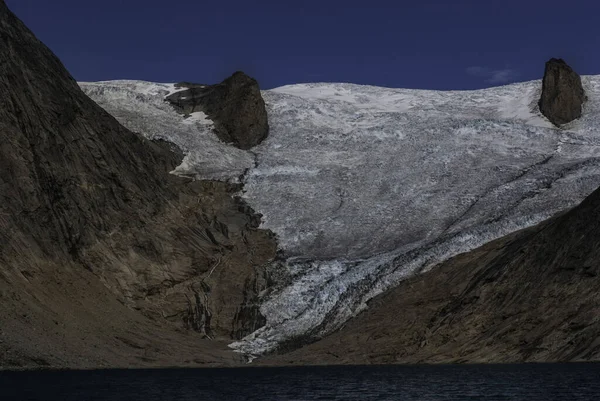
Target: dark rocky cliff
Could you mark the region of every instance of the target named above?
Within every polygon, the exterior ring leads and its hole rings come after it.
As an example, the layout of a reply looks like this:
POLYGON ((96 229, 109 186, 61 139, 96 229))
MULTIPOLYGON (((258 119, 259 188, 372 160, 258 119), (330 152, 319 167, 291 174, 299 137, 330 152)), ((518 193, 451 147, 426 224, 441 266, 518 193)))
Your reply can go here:
POLYGON ((187 88, 170 95, 167 99, 178 111, 186 115, 199 111, 205 112, 215 125, 215 133, 220 139, 242 149, 249 149, 261 143, 268 135, 269 129, 266 109, 257 81, 242 72, 238 71, 221 83, 214 85, 204 85, 185 83, 179 84, 180 88, 187 88))
MULTIPOLYGON (((238 188, 218 182, 194 182, 168 174, 182 159, 165 142, 150 142, 126 129, 85 95, 57 58, 0 2, 0 195, 0 318, 1 324, 0 365, 37 364, 31 355, 49 365, 96 366, 103 363, 92 349, 82 349, 71 337, 92 343, 96 347, 116 350, 102 354, 103 361, 127 361, 125 353, 142 353, 135 345, 142 337, 154 342, 155 350, 145 356, 150 362, 179 355, 169 344, 194 342, 201 336, 224 340, 244 335, 262 323, 254 299, 267 282, 264 266, 275 255, 276 244, 271 233, 257 228, 260 217, 233 195, 238 188), (176 328, 188 328, 202 333, 191 339, 176 328), (115 337, 121 338, 122 351, 112 343, 115 337), (96 294, 97 299, 86 299, 85 293, 96 294), (36 332, 49 331, 43 337, 30 334, 36 332), (148 336, 153 329, 161 335, 148 336), (82 318, 73 321, 73 314, 82 318), (116 324, 112 331, 105 329, 116 324)), ((180 345, 182 350, 196 349, 193 359, 202 362, 207 347, 180 345)))
POLYGON ((553 58, 546 63, 542 87, 542 93, 539 103, 540 111, 554 124, 558 126, 568 123, 580 117, 582 112, 582 106, 586 98, 579 75, 561 59, 555 59, 553 58))

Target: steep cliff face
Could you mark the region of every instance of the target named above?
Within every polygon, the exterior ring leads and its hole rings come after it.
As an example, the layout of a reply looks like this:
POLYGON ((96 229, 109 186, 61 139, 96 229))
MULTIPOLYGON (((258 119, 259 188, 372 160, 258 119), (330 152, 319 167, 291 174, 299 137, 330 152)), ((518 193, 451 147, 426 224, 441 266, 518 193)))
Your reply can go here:
POLYGON ((554 124, 558 126, 568 123, 576 119, 581 117, 583 103, 586 99, 580 76, 568 65, 561 59, 552 58, 546 63, 541 97, 539 101, 539 107, 541 112, 554 124))
POLYGON ((179 84, 179 88, 186 88, 167 97, 167 99, 177 110, 186 115, 198 112, 204 112, 214 123, 216 135, 222 140, 242 149, 249 149, 259 144, 268 136, 269 130, 266 108, 257 81, 239 71, 219 84, 206 86, 197 84, 183 83, 179 84))
MULTIPOLYGON (((434 268, 429 272, 403 282, 396 288, 370 302, 369 308, 336 333, 323 340, 286 354, 266 358, 262 363, 307 364, 333 364, 408 363, 593 361, 600 360, 600 256, 600 190, 596 190, 580 205, 569 212, 528 229, 490 243, 474 251, 462 254, 434 268)), ((303 345, 290 343, 287 350, 303 345)))
MULTIPOLYGON (((92 279, 100 280, 118 302, 138 310, 158 327, 184 326, 201 332, 212 338, 236 338, 254 328, 261 318, 246 311, 266 282, 263 267, 274 255, 276 244, 270 232, 257 229, 259 217, 233 194, 240 189, 228 184, 186 180, 169 174, 183 158, 167 142, 146 140, 126 129, 84 94, 56 57, 0 2, 0 189, 3 199, 0 205, 0 293, 3 297, 1 312, 3 330, 24 317, 11 314, 11 302, 19 302, 24 308, 47 291, 44 284, 52 280, 77 288, 77 294, 84 294, 92 279), (92 274, 82 280, 79 270, 92 274)), ((55 304, 51 297, 39 306, 39 315, 56 313, 57 326, 67 318, 60 315, 71 308, 85 309, 80 299, 72 299, 58 287, 55 304)), ((36 348, 35 338, 22 334, 19 349, 36 348)), ((95 308, 112 300, 96 299, 95 308)), ((89 310, 89 318, 94 320, 95 311, 89 310)))

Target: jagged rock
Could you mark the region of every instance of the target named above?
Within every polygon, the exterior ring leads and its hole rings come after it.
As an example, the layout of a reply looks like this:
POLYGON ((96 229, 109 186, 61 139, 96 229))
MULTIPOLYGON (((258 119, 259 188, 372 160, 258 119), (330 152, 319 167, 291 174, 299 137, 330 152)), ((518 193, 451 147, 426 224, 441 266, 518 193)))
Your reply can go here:
POLYGON ((580 76, 569 66, 561 59, 553 58, 546 63, 542 89, 542 93, 539 103, 540 111, 554 124, 558 126, 573 121, 581 116, 582 106, 586 98, 581 82, 580 76))
MULTIPOLYGON (((215 345, 202 345, 199 334, 182 330, 185 326, 221 340, 231 340, 232 327, 260 325, 261 316, 238 313, 263 288, 261 268, 275 256, 276 244, 272 233, 258 229, 259 217, 235 195, 239 188, 220 182, 192 181, 169 174, 181 161, 183 154, 174 152, 169 142, 148 140, 124 128, 111 116, 86 96, 56 57, 51 53, 0 0, 0 268, 0 318, 3 342, 0 348, 0 367, 36 365, 36 360, 46 360, 50 366, 87 367, 152 364, 181 364, 190 359, 195 365, 208 360, 225 360, 208 354, 215 345), (247 283, 259 280, 258 285, 249 287, 247 283)), ((236 83, 234 89, 244 92, 236 83)))
POLYGON ((249 149, 261 143, 268 135, 269 129, 266 109, 257 81, 242 72, 238 71, 221 83, 209 86, 184 82, 178 85, 188 89, 171 94, 167 99, 179 112, 187 115, 199 111, 205 112, 215 125, 215 132, 220 139, 242 149, 249 149))

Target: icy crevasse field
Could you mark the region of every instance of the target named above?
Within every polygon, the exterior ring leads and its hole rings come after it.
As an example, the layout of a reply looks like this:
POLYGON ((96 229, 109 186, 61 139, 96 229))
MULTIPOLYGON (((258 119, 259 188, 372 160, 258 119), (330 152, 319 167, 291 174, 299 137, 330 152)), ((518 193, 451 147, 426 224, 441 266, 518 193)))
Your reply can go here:
POLYGON ((536 110, 542 82, 535 81, 476 91, 428 91, 380 88, 347 84, 300 84, 264 91, 271 129, 269 139, 248 153, 217 141, 206 120, 188 121, 174 112, 162 99, 175 88, 171 85, 124 81, 82 84, 84 91, 128 127, 151 138, 160 137, 173 141, 189 154, 175 173, 201 178, 236 179, 246 168, 244 198, 264 216, 264 227, 275 231, 288 258, 283 267, 292 279, 267 296, 261 308, 268 324, 231 347, 252 356, 275 348, 280 342, 299 337, 319 337, 334 329, 366 306, 365 301, 393 286, 412 273, 421 272, 446 259, 514 231, 532 225, 576 204, 600 185, 600 77, 582 77, 589 99, 582 118, 558 131, 536 110))

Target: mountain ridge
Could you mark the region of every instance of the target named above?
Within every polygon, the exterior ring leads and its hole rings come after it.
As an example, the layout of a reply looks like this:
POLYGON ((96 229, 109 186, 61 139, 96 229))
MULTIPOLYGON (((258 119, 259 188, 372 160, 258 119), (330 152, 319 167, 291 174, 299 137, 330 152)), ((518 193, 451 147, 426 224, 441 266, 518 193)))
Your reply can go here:
POLYGON ((0 316, 1 324, 0 366, 53 366, 86 367, 138 365, 211 364, 236 364, 241 358, 226 350, 223 343, 253 331, 262 320, 254 298, 267 285, 268 277, 264 267, 275 255, 276 243, 271 233, 257 228, 257 214, 235 195, 239 186, 213 181, 195 181, 169 174, 181 161, 183 154, 166 141, 152 141, 128 130, 83 93, 58 59, 0 2, 0 130, 5 138, 0 147, 0 185, 4 199, 0 207, 0 316))

